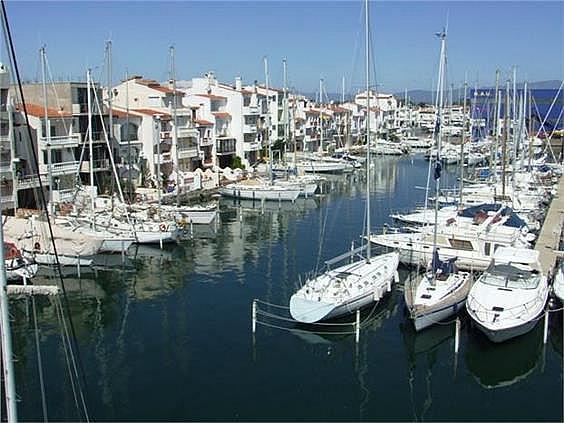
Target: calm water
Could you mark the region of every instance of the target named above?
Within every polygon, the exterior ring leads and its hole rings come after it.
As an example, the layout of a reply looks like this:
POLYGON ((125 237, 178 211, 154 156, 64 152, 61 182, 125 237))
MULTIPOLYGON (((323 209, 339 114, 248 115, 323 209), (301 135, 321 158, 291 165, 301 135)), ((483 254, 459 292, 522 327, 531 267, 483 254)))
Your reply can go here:
MULTIPOLYGON (((92 420, 395 420, 534 421, 563 419, 562 319, 552 316, 549 344, 542 346, 542 324, 528 335, 502 345, 493 345, 470 327, 467 317, 463 319, 460 353, 454 358, 454 326, 440 326, 416 335, 405 318, 401 282, 377 308, 362 313, 370 322, 361 332, 358 348, 351 334, 316 334, 298 326, 283 330, 259 325, 254 340, 251 331, 251 303, 253 298, 286 305, 299 277, 314 269, 317 263, 349 250, 352 240, 359 241, 364 217, 365 192, 363 174, 330 178, 324 188, 328 195, 290 205, 269 204, 264 210, 247 203, 240 208, 231 201, 221 201, 221 225, 216 229, 198 230, 193 239, 163 252, 150 248, 140 249, 125 271, 115 268, 65 280, 87 383, 86 402, 92 420)), ((74 420, 78 418, 55 307, 48 299, 36 300, 48 411, 50 420, 74 420)), ((373 184, 373 228, 389 223, 388 213, 424 201, 424 191, 414 187, 426 185, 427 163, 422 160, 377 158, 373 184)), ((14 340, 20 419, 37 421, 43 419, 31 303, 12 300, 15 328, 14 340)), ((400 274, 402 281, 410 275, 404 268, 400 274)))

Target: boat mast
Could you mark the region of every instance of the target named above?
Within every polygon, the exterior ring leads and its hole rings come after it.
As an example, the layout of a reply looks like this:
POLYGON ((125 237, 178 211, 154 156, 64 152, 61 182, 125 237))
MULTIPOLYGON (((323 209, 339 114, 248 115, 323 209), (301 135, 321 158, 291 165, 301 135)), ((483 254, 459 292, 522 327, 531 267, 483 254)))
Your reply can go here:
POLYGON ((42 76, 42 83, 44 102, 44 119, 43 136, 46 141, 48 166, 49 195, 48 214, 53 215, 53 183, 52 164, 51 141, 51 137, 50 124, 48 116, 48 99, 47 95, 46 72, 46 60, 45 45, 40 49, 42 76))
POLYGON ((108 98, 109 118, 109 135, 110 143, 113 139, 113 121, 112 98, 112 40, 108 40, 106 43, 107 69, 108 98))
POLYGON ((284 163, 286 162, 285 158, 286 146, 288 142, 289 128, 289 116, 288 103, 287 80, 287 62, 285 57, 283 60, 283 71, 284 87, 283 92, 284 96, 283 101, 284 107, 283 105, 284 120, 285 118, 284 125, 284 163))
POLYGON ((322 103, 323 95, 322 97, 323 87, 323 80, 324 79, 320 78, 320 83, 319 88, 320 86, 319 97, 319 109, 320 115, 319 113, 320 131, 320 144, 319 149, 322 153, 324 151, 323 146, 323 140, 324 142, 323 133, 323 110, 322 103))
POLYGON ((155 131, 157 142, 157 191, 158 205, 157 212, 158 210, 159 222, 160 220, 161 198, 162 185, 161 168, 160 163, 161 165, 161 150, 160 145, 161 141, 160 137, 161 129, 161 115, 155 115, 155 131))
POLYGON ((464 83, 464 89, 463 112, 463 123, 462 136, 460 150, 460 173, 459 196, 459 208, 462 209, 462 202, 464 179, 464 147, 466 140, 467 113, 467 80, 464 83))
POLYGON ((93 167, 94 163, 93 156, 93 138, 92 115, 92 106, 91 91, 92 87, 91 74, 91 70, 92 69, 88 68, 87 73, 87 91, 88 113, 89 154, 89 165, 90 187, 91 206, 92 222, 93 227, 95 228, 95 209, 94 186, 94 174, 93 167))
POLYGON ((126 81, 125 90, 126 112, 126 131, 128 154, 128 188, 129 194, 128 196, 130 205, 132 201, 132 176, 131 143, 130 137, 129 116, 129 78, 127 68, 125 77, 126 81))
POLYGON ((170 78, 172 81, 173 96, 172 115, 174 128, 173 129, 173 147, 175 151, 176 171, 176 204, 178 208, 180 201, 180 169, 178 147, 178 129, 177 106, 176 78, 175 73, 175 50, 174 46, 170 46, 170 78))
MULTIPOLYGON (((3 226, 0 229, 0 290, 0 329, 3 370, 5 385, 5 394, 7 414, 7 423, 13 423, 17 422, 17 402, 15 386, 15 378, 13 364, 12 339, 11 335, 9 305, 7 293, 7 281, 5 261, 4 243, 3 226)), ((2 208, 0 203, 0 219, 2 216, 2 208)))
POLYGON ((504 115, 504 134, 502 148, 502 197, 505 197, 505 190, 506 168, 506 162, 507 144, 509 133, 509 98, 510 80, 506 80, 506 85, 504 115))
POLYGON ((528 127, 528 132, 527 136, 529 144, 528 145, 528 166, 530 171, 532 159, 532 147, 533 143, 532 130, 532 91, 530 88, 528 93, 529 97, 528 108, 528 120, 529 118, 528 127))
POLYGON ((499 69, 496 69, 495 97, 494 124, 494 146, 492 150, 491 159, 491 165, 493 169, 494 183, 497 183, 497 157, 499 138, 499 129, 500 107, 499 100, 500 102, 499 87, 499 77, 500 73, 499 69))
POLYGON ((367 237, 366 254, 366 260, 369 264, 371 257, 371 253, 370 230, 371 226, 370 213, 371 208, 370 205, 370 128, 370 51, 369 4, 368 0, 365 0, 365 23, 366 55, 365 71, 366 79, 367 105, 366 137, 367 148, 366 163, 366 173, 367 177, 366 188, 366 193, 367 197, 366 204, 366 233, 367 237))
POLYGON ((266 55, 264 58, 265 83, 266 91, 266 109, 267 113, 266 120, 266 141, 268 145, 269 159, 269 177, 271 184, 273 181, 273 174, 272 170, 273 164, 272 152, 272 148, 270 140, 270 105, 269 86, 268 63, 266 55))
POLYGON ((438 197, 439 199, 440 184, 441 162, 440 152, 441 153, 442 114, 443 104, 444 78, 446 63, 446 31, 444 28, 441 33, 437 34, 441 41, 438 84, 437 89, 437 99, 438 113, 436 126, 437 130, 437 157, 435 167, 435 178, 436 182, 435 197, 434 225, 433 242, 434 248, 436 248, 437 242, 438 212, 439 204, 438 197))

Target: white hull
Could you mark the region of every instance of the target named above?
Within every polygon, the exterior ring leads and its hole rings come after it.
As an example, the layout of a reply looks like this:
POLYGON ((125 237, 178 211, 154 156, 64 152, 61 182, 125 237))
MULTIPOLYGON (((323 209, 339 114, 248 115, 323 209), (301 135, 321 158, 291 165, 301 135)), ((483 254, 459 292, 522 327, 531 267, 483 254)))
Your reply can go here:
POLYGON ((180 214, 188 223, 206 225, 210 224, 216 219, 217 215, 217 211, 215 210, 210 211, 208 210, 201 211, 197 210, 192 210, 188 211, 181 211, 180 214))
POLYGON ((223 196, 232 197, 242 199, 273 201, 295 201, 300 194, 300 188, 288 189, 271 187, 269 188, 240 185, 233 186, 228 185, 219 189, 220 194, 223 196))
POLYGON ((134 242, 134 240, 130 238, 126 238, 122 239, 118 238, 114 238, 110 239, 106 238, 103 241, 99 251, 101 253, 117 253, 126 252, 129 248, 134 242))
POLYGON ((499 343, 504 342, 508 340, 525 334, 531 331, 535 327, 538 322, 539 321, 535 319, 524 323, 521 325, 508 328, 501 330, 494 330, 485 326, 484 326, 475 320, 473 322, 478 329, 491 341, 495 343, 499 343))
POLYGON ((22 257, 11 259, 5 259, 5 263, 6 275, 7 281, 15 281, 20 280, 24 278, 29 279, 33 278, 37 274, 38 268, 38 264, 33 262, 26 258, 22 257))
POLYGON ((349 314, 373 302, 378 302, 391 288, 392 282, 396 276, 397 266, 399 262, 397 253, 390 253, 373 257, 369 264, 364 260, 344 265, 311 279, 290 298, 290 313, 295 320, 304 323, 313 323, 349 314))
POLYGON ((416 331, 420 331, 452 316, 455 316, 459 311, 463 309, 465 305, 466 299, 464 298, 463 300, 447 305, 443 308, 436 310, 432 310, 427 313, 416 314, 412 315, 413 320, 416 331))
MULTIPOLYGON (((90 258, 83 258, 78 256, 74 257, 65 255, 58 255, 58 261, 60 265, 65 266, 90 266, 93 260, 90 258)), ((57 261, 55 259, 55 254, 29 252, 34 258, 37 263, 43 265, 55 265, 57 261)))

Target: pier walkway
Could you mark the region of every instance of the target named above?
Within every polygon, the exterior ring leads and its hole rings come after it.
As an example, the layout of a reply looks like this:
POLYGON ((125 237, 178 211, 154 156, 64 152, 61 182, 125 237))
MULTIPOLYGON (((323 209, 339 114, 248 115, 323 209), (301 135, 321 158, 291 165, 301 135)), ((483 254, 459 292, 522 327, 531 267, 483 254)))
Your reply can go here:
POLYGON ((554 269, 558 255, 557 252, 562 231, 562 227, 564 216, 564 176, 561 177, 558 185, 557 192, 551 203, 536 243, 535 248, 540 254, 540 262, 541 268, 544 274, 554 269))

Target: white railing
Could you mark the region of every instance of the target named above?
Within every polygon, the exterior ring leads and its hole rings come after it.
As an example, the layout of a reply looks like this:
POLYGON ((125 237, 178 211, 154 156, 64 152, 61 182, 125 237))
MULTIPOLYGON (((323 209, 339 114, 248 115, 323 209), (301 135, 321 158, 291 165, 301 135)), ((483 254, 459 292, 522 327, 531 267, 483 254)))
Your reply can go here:
POLYGON ((178 158, 180 159, 196 157, 198 156, 198 148, 196 147, 189 147, 187 148, 179 148, 178 151, 178 158))
MULTIPOLYGON (((168 153, 162 153, 160 156, 160 163, 172 162, 172 156, 170 152, 166 152, 168 153)), ((155 163, 159 162, 159 157, 156 153, 154 156, 154 159, 155 163)))
POLYGON ((53 190, 53 201, 56 202, 68 202, 72 201, 74 196, 75 190, 73 189, 64 189, 62 190, 53 190))
POLYGON ((257 126, 254 124, 244 124, 243 127, 243 132, 246 133, 256 133, 257 131, 257 126))
MULTIPOLYGON (((95 171, 104 170, 108 170, 110 167, 110 160, 108 159, 102 159, 98 160, 94 160, 93 163, 92 169, 95 171)), ((81 168, 81 172, 89 172, 90 170, 90 161, 86 161, 82 163, 81 168)))
POLYGON ((35 188, 39 186, 39 178, 36 176, 28 176, 17 180, 17 184, 19 189, 35 188))
POLYGON ((57 148, 74 147, 78 146, 81 140, 80 134, 70 134, 72 135, 55 136, 51 136, 50 140, 46 137, 40 137, 40 147, 43 149, 47 148, 49 140, 50 142, 50 148, 57 148))
POLYGON ((42 164, 39 169, 41 174, 48 174, 50 168, 52 176, 65 175, 72 175, 76 174, 79 165, 79 161, 74 161, 70 162, 66 162, 54 163, 50 165, 46 164, 42 164))
POLYGON ((203 146, 208 146, 213 145, 213 140, 210 136, 210 138, 202 138, 200 141, 200 145, 203 146))
POLYGON ((244 115, 259 114, 260 112, 259 107, 257 106, 243 106, 243 113, 244 115))
POLYGON ((177 136, 180 138, 189 137, 193 137, 197 138, 199 134, 197 130, 193 128, 182 127, 178 127, 177 132, 177 136))
POLYGON ((261 148, 261 142, 257 141, 253 142, 244 142, 243 145, 243 150, 247 152, 249 151, 253 151, 260 150, 261 148))

